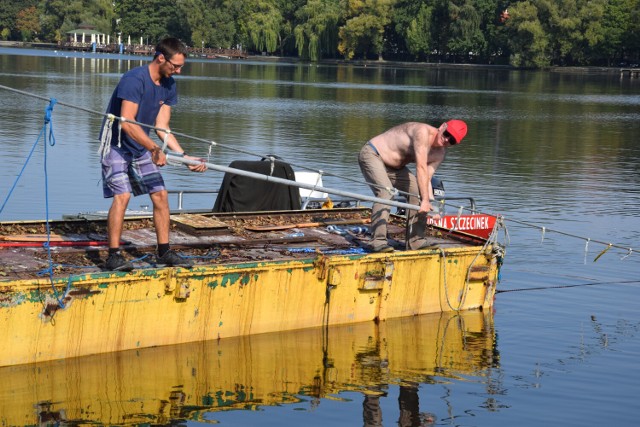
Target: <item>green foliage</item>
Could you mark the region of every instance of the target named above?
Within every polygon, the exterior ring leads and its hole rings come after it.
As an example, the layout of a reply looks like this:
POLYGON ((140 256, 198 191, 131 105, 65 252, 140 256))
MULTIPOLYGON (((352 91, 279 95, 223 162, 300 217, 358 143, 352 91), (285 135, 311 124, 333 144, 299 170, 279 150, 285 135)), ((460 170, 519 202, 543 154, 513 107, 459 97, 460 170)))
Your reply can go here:
POLYGON ((450 28, 451 36, 447 45, 450 52, 462 56, 469 54, 473 54, 477 55, 484 50, 486 46, 486 42, 480 28, 481 18, 472 1, 468 0, 464 0, 458 4, 451 2, 449 7, 451 24, 450 28))
POLYGON ((115 12, 119 20, 115 30, 124 37, 132 36, 132 43, 138 43, 141 36, 144 44, 154 44, 164 37, 169 35, 190 41, 191 34, 184 34, 181 29, 188 26, 185 21, 185 15, 175 1, 167 0, 116 0, 115 5, 115 12))
POLYGON ((16 22, 16 29, 21 32, 24 40, 30 41, 35 39, 40 31, 40 24, 37 15, 35 6, 31 6, 18 12, 16 22))
POLYGON ((638 51, 640 40, 639 33, 640 1, 636 0, 612 0, 605 3, 603 15, 600 27, 600 32, 589 36, 589 39, 592 40, 591 59, 604 65, 613 65, 615 59, 623 57, 626 49, 638 51), (635 50, 633 46, 634 42, 634 26, 635 28, 635 50))
POLYGON ((276 6, 275 0, 247 0, 242 2, 242 9, 238 16, 239 31, 245 35, 244 41, 248 48, 260 52, 274 53, 278 49, 280 33, 283 28, 285 23, 281 11, 276 6))
POLYGON ((538 15, 538 10, 534 4, 528 0, 518 3, 509 9, 510 18, 507 24, 510 36, 510 43, 513 53, 511 59, 511 63, 516 66, 527 67, 543 67, 549 65, 549 45, 550 41, 547 33, 543 27, 538 15))
POLYGON ((114 7, 111 1, 107 0, 95 0, 91 1, 87 0, 51 0, 46 2, 41 3, 40 23, 42 28, 43 40, 50 42, 56 42, 66 38, 66 33, 77 28, 81 25, 91 26, 101 33, 109 34, 113 34, 114 7))
POLYGON ((37 7, 40 2, 37 0, 2 0, 0 3, 0 28, 2 31, 3 38, 10 39, 20 39, 21 32, 17 29, 16 22, 18 18, 18 13, 23 10, 35 6, 37 7))
POLYGON ((324 53, 332 53, 335 49, 338 31, 338 24, 340 17, 340 7, 339 0, 310 0, 295 12, 295 17, 298 23, 294 29, 294 33, 297 52, 299 56, 312 61, 318 61, 324 53))
MULTIPOLYGON (((191 44, 195 47, 230 48, 234 45, 236 33, 236 17, 233 13, 233 9, 226 8, 222 2, 214 0, 179 0, 178 4, 184 15, 182 30, 186 34, 180 37, 187 43, 191 44)), ((169 31, 169 34, 176 35, 176 31, 169 31)))
POLYGON ((113 41, 119 34, 137 44, 142 36, 144 43, 153 44, 166 35, 177 36, 193 47, 241 48, 250 52, 278 53, 283 56, 296 56, 313 61, 340 55, 348 59, 383 58, 488 63, 506 63, 508 59, 514 66, 545 67, 551 65, 613 65, 622 62, 640 63, 640 0, 242 0, 3 0, 0 4, 0 37, 10 40, 38 40, 52 42, 64 40, 68 31, 87 25, 112 36, 113 41))
POLYGON ((338 50, 346 59, 352 59, 356 53, 361 53, 366 58, 369 53, 375 53, 381 60, 384 44, 383 36, 385 27, 391 22, 391 11, 397 0, 346 0, 346 22, 339 30, 339 37, 338 50))
POLYGON ((433 7, 427 4, 409 0, 401 0, 396 5, 393 12, 393 17, 394 31, 404 43, 408 52, 414 59, 425 58, 428 54, 432 47, 431 30, 433 15, 433 7))

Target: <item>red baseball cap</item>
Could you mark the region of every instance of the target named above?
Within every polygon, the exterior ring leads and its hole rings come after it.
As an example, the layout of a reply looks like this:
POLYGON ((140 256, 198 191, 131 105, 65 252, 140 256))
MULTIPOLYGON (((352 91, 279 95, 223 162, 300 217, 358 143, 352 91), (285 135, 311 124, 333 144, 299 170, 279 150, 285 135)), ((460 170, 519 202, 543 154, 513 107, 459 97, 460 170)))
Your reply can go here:
POLYGON ((464 121, 458 120, 450 120, 446 122, 447 126, 446 132, 448 133, 455 139, 456 143, 460 143, 467 133, 467 125, 464 121))

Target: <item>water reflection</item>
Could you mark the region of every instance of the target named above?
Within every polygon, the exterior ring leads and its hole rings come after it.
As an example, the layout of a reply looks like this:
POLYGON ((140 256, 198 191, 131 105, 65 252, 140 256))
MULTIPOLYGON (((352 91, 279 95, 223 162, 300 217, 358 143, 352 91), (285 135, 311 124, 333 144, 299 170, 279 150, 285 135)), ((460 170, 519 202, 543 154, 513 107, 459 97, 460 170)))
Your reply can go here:
POLYGON ((136 425, 142 423, 168 425, 187 420, 212 421, 217 411, 240 410, 255 410, 265 406, 300 403, 315 407, 323 405, 324 399, 340 400, 340 393, 354 392, 362 396, 364 426, 379 426, 382 414, 379 400, 392 384, 399 386, 400 426, 430 425, 436 416, 420 409, 417 392, 419 385, 450 381, 460 377, 489 385, 492 369, 499 367, 492 314, 475 311, 458 314, 441 314, 393 320, 377 324, 370 322, 356 325, 261 335, 100 355, 89 357, 0 369, 0 425, 30 425, 52 423, 75 425, 90 423, 113 425, 136 425))

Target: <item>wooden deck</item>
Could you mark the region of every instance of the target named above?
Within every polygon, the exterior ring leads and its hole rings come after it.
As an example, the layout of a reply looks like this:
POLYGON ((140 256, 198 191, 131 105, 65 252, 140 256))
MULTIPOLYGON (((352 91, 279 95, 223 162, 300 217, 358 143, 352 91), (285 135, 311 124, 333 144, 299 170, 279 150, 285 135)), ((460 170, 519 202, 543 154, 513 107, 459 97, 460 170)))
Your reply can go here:
MULTIPOLYGON (((294 252, 294 248, 305 248, 315 251, 349 250, 366 247, 367 236, 363 232, 370 215, 367 209, 357 208, 331 211, 308 211, 273 213, 266 215, 245 214, 183 215, 172 216, 172 246, 186 256, 195 256, 196 265, 212 262, 198 259, 213 249, 221 252, 214 262, 245 262, 307 257, 309 252, 294 252), (216 222, 225 226, 211 226, 202 221, 216 222)), ((93 273, 103 271, 107 247, 105 221, 55 221, 51 223, 51 255, 58 274, 93 273)), ((49 264, 49 254, 43 245, 46 240, 46 230, 41 222, 24 222, 20 223, 0 223, 0 284, 13 280, 37 279, 49 264)), ((149 268, 154 266, 156 241, 151 219, 138 217, 126 221, 122 237, 125 256, 134 262, 137 268, 149 268)), ((443 246, 448 248, 481 244, 481 240, 466 236, 454 235, 444 236, 434 230, 428 238, 434 246, 443 246)), ((405 250, 403 218, 397 218, 388 226, 393 245, 398 250, 405 250)))

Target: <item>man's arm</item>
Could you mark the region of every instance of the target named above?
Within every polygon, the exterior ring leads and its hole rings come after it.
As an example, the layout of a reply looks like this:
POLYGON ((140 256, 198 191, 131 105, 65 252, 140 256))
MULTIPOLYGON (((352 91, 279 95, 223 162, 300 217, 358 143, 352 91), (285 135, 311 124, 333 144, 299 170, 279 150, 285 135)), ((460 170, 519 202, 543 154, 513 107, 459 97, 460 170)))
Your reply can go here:
POLYGON ((160 129, 165 129, 170 130, 169 126, 171 114, 171 107, 165 104, 161 107, 156 119, 155 125, 157 129, 156 128, 156 133, 163 142, 166 139, 167 146, 174 152, 183 153, 184 151, 173 134, 168 132, 168 137, 166 137, 167 133, 160 129))
POLYGON ((413 145, 415 158, 417 181, 419 191, 421 199, 419 213, 428 213, 431 209, 430 199, 433 197, 430 180, 433 173, 428 162, 430 153, 430 146, 429 142, 432 136, 430 128, 422 127, 413 135, 413 145))
POLYGON ((134 123, 138 110, 138 104, 127 100, 122 100, 121 111, 121 115, 126 121, 122 122, 122 130, 128 134, 132 139, 150 151, 152 155, 152 160, 156 165, 161 166, 166 165, 166 157, 157 145, 142 128, 140 125, 134 123))
MULTIPOLYGON (((155 125, 156 127, 156 133, 161 140, 166 141, 168 147, 173 151, 180 153, 184 153, 184 151, 175 137, 172 133, 167 133, 160 129, 165 129, 170 130, 169 125, 171 114, 171 107, 165 104, 161 107, 157 117, 155 125)), ((200 172, 204 172, 207 168, 204 162, 198 165, 188 165, 189 169, 193 171, 200 172)))

